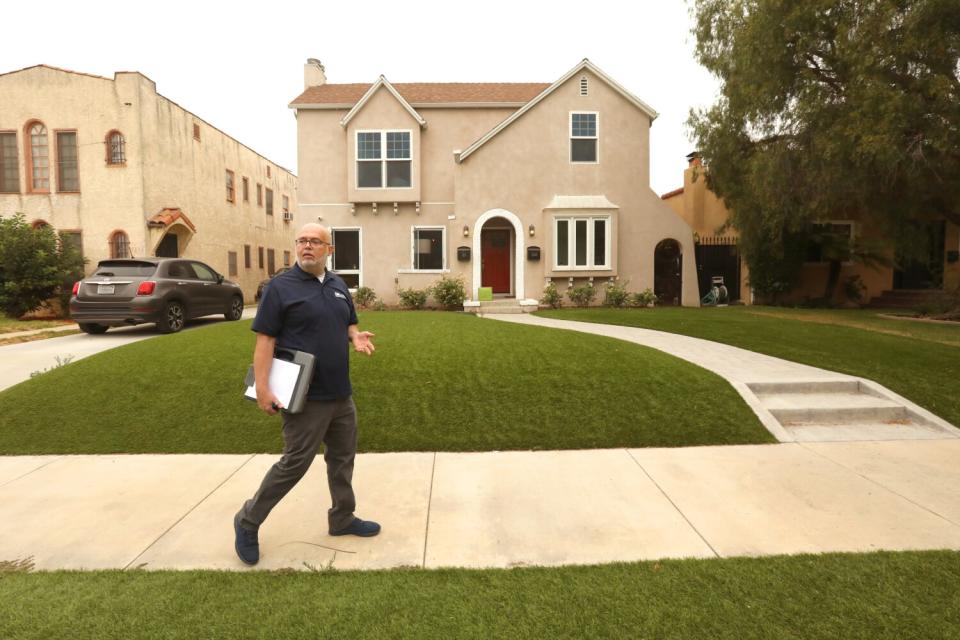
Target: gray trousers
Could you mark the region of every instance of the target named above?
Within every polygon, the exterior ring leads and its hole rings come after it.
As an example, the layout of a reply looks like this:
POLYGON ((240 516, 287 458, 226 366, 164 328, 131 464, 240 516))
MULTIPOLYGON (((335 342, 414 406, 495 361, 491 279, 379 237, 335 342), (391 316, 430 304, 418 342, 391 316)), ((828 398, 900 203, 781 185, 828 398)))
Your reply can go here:
POLYGON ((302 412, 297 414, 282 412, 284 447, 282 458, 270 468, 253 498, 245 502, 240 512, 243 528, 255 530, 263 523, 271 511, 305 474, 311 465, 322 442, 325 446, 324 456, 332 505, 328 512, 329 530, 339 530, 349 525, 354 520, 355 501, 352 480, 357 441, 356 409, 352 397, 325 402, 308 400, 302 412))

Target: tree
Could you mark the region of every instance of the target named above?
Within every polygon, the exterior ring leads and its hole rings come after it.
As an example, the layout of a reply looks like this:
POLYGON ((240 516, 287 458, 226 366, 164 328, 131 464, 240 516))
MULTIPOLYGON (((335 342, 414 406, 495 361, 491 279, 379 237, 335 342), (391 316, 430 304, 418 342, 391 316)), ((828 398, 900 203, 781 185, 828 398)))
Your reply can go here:
POLYGON ((27 312, 35 309, 72 281, 82 277, 84 261, 79 252, 63 239, 49 226, 32 228, 21 213, 12 217, 0 219, 0 310, 13 317, 18 317, 27 312))
MULTIPOLYGON (((751 268, 786 258, 792 250, 787 244, 810 240, 813 221, 855 218, 897 241, 902 254, 919 245, 924 225, 941 218, 960 225, 960 2, 945 0, 693 0, 697 59, 723 82, 719 101, 709 109, 692 112, 688 121, 708 169, 708 185, 731 208, 731 222, 740 232, 745 256, 751 268)), ((874 247, 869 257, 880 255, 874 247)))

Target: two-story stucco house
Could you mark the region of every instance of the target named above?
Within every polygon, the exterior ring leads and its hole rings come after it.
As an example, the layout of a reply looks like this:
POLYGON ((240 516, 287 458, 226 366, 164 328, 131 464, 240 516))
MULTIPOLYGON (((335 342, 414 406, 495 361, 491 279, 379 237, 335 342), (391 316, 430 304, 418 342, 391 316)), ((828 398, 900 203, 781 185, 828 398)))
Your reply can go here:
POLYGON ((293 259, 297 186, 296 176, 157 92, 155 82, 138 72, 117 72, 112 79, 40 65, 0 75, 0 217, 21 213, 34 225, 51 225, 77 245, 89 261, 88 272, 102 259, 149 256, 186 257, 202 260, 243 287, 245 298, 251 302, 259 282, 293 259))
POLYGON ((589 282, 599 289, 612 280, 629 281, 629 290, 655 289, 666 303, 698 305, 692 230, 649 186, 649 134, 656 112, 586 59, 551 84, 465 83, 391 83, 382 76, 373 84, 328 84, 321 63, 311 58, 305 66, 305 91, 291 102, 298 121, 299 208, 304 220, 317 220, 333 229, 336 248, 332 266, 352 287, 369 286, 388 303, 396 303, 398 288, 425 288, 445 274, 464 278, 470 300, 477 301, 479 287, 491 288, 494 296, 517 299, 517 306, 534 307, 547 283, 555 282, 560 290, 589 282))

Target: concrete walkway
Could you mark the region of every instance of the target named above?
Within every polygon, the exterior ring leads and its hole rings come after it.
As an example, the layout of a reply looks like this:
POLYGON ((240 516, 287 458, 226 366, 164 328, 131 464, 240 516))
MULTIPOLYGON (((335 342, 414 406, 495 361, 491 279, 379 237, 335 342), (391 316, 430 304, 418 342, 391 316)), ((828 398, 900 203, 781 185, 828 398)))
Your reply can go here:
MULTIPOLYGON (((360 516, 380 521, 384 531, 376 538, 331 537, 326 534, 327 485, 320 461, 274 511, 261 530, 261 569, 374 569, 394 567, 501 567, 600 563, 664 558, 754 556, 816 552, 960 548, 960 439, 936 441, 875 442, 541 452, 363 454, 358 457, 355 480, 360 516)), ((246 569, 233 553, 232 516, 278 456, 272 455, 138 455, 134 456, 0 457, 0 561, 32 560, 36 569, 246 569)))

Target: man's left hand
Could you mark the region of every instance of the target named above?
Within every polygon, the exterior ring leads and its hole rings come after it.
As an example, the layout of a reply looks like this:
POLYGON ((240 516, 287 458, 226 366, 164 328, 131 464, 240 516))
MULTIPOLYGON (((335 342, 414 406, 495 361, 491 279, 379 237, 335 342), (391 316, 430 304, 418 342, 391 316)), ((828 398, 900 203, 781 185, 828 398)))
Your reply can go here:
POLYGON ((375 347, 370 339, 376 334, 365 331, 358 331, 352 338, 353 345, 356 352, 364 353, 371 356, 375 350, 375 347))

